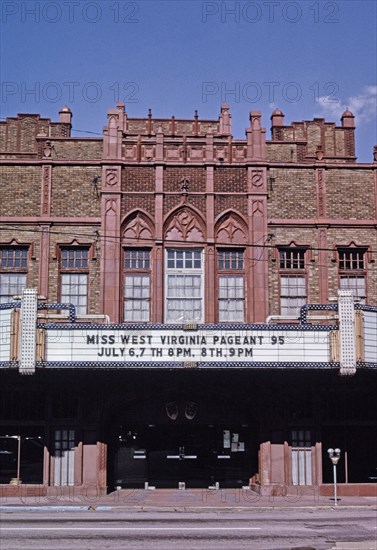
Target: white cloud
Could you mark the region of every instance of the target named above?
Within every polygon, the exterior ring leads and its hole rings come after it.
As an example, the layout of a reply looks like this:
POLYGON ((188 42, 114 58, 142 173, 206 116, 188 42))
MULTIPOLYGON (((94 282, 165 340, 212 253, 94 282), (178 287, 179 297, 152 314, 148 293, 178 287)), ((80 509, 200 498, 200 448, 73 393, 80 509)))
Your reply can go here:
POLYGON ((377 109, 377 86, 365 86, 359 95, 349 97, 346 103, 339 99, 336 100, 330 96, 322 96, 318 98, 319 111, 315 116, 323 117, 327 119, 335 119, 336 121, 340 119, 343 112, 348 108, 355 116, 358 124, 376 119, 377 109))

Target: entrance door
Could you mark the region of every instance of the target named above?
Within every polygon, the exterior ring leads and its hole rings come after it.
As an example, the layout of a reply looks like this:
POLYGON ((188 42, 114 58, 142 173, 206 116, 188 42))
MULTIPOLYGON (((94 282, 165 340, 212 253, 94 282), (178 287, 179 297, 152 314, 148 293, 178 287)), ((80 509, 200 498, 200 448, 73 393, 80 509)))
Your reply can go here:
POLYGON ((159 488, 176 488, 183 482, 186 488, 207 487, 218 482, 221 487, 235 487, 248 484, 248 480, 254 472, 251 459, 251 445, 247 427, 226 426, 222 427, 194 425, 151 425, 147 427, 131 426, 123 429, 114 443, 116 447, 114 457, 114 485, 122 487, 143 487, 146 482, 159 488))

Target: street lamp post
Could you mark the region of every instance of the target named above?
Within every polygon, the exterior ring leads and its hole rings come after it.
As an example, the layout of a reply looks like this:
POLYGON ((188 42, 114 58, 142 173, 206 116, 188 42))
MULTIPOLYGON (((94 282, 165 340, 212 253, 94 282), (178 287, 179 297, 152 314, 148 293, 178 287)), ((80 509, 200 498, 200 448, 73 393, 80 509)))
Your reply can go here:
POLYGON ((333 474, 334 492, 334 496, 335 506, 337 506, 337 476, 336 467, 339 461, 340 457, 341 450, 338 448, 334 448, 336 449, 329 448, 328 451, 329 457, 333 465, 333 474))

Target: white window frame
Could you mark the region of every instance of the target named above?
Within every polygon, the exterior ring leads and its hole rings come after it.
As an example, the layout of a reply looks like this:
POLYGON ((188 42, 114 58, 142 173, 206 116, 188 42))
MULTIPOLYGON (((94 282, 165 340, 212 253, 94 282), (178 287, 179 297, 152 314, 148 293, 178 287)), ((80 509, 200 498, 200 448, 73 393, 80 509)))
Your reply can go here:
POLYGON ((13 298, 15 295, 20 296, 22 292, 22 290, 26 288, 27 282, 27 274, 18 272, 14 273, 8 273, 0 273, 0 303, 8 303, 13 302, 13 298))
MULTIPOLYGON (((279 280, 280 288, 280 311, 281 315, 288 316, 292 316, 292 318, 299 317, 300 313, 300 308, 307 303, 307 286, 306 275, 303 273, 280 273, 280 282, 279 280), (303 286, 304 290, 304 294, 300 294, 293 292, 283 293, 283 279, 302 279, 304 284, 303 286), (289 306, 287 305, 295 300, 300 303, 294 306, 289 306), (286 303, 283 306, 283 301, 286 303)), ((287 288, 291 290, 295 290, 299 288, 297 285, 291 286, 287 284, 287 288)))
POLYGON ((88 310, 88 273, 82 272, 61 272, 60 291, 60 295, 61 303, 70 303, 74 305, 76 310, 76 314, 81 315, 86 315, 88 310), (85 287, 85 293, 75 292, 77 293, 65 293, 63 288, 67 287, 67 282, 65 280, 69 279, 69 289, 77 285, 78 289, 85 287), (80 279, 77 283, 71 281, 75 277, 80 278, 85 278, 85 286, 80 279), (85 295, 85 304, 79 304, 80 300, 78 299, 85 295))
MULTIPOLYGON (((151 285, 151 281, 150 274, 141 272, 139 273, 130 271, 124 274, 124 306, 123 310, 124 322, 129 323, 145 323, 150 322, 151 285), (148 279, 148 297, 140 297, 128 296, 126 295, 127 289, 127 279, 135 279, 137 278, 144 279, 148 279), (133 318, 133 319, 128 318, 127 314, 132 314, 129 316, 133 317, 136 312, 147 312, 147 318, 145 319, 140 318, 138 319, 133 318), (149 305, 147 309, 137 308, 133 307, 137 304, 145 304, 149 305), (127 308, 127 304, 133 305, 131 308, 127 308)), ((132 285, 132 289, 134 290, 136 286, 132 285)))
MULTIPOLYGON (((224 274, 220 273, 218 277, 218 307, 219 323, 245 323, 245 278, 243 274, 238 274, 234 273, 224 274), (236 279, 241 280, 242 284, 239 288, 242 288, 242 298, 236 297, 221 297, 221 279, 230 279, 234 280, 236 279), (238 309, 231 310, 226 304, 237 304, 242 303, 242 319, 238 318, 235 318, 238 315, 233 315, 240 313, 238 309), (228 312, 229 317, 232 312, 233 318, 229 318, 225 319, 221 317, 224 312, 228 312), (225 305, 224 309, 220 306, 224 304, 225 305)), ((227 291, 230 289, 229 285, 227 285, 227 291)))
POLYGON ((203 323, 205 317, 204 291, 205 257, 203 248, 197 248, 199 247, 191 248, 169 247, 165 249, 165 268, 164 289, 165 287, 164 313, 165 323, 169 324, 184 323, 203 323), (185 276, 200 276, 200 296, 197 298, 186 298, 187 300, 192 299, 190 300, 199 299, 201 304, 200 313, 201 311, 200 319, 191 319, 183 318, 172 320, 168 320, 168 315, 169 311, 168 302, 169 298, 168 293, 169 288, 168 285, 168 279, 170 275, 185 276), (192 267, 191 269, 184 266, 180 268, 173 267, 168 267, 168 261, 169 251, 176 251, 183 252, 184 264, 186 261, 186 253, 191 252, 200 252, 201 267, 199 268, 192 267))
POLYGON ((358 274, 355 272, 350 271, 349 273, 343 272, 339 276, 340 289, 345 290, 351 290, 355 299, 362 304, 366 304, 367 293, 366 284, 366 276, 363 274, 358 274), (362 295, 359 291, 361 285, 358 285, 358 281, 363 281, 363 292, 362 295))

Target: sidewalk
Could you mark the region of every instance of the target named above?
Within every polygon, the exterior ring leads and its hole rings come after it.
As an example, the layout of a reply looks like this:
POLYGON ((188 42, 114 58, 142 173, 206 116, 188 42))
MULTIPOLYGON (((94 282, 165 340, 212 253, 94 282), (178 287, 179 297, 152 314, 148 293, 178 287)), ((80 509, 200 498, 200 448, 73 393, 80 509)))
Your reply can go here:
MULTIPOLYGON (((68 508, 84 510, 91 509, 126 509, 137 511, 207 511, 219 509, 239 510, 314 508, 334 508, 334 500, 330 497, 317 494, 309 495, 298 495, 275 496, 262 496, 250 490, 236 489, 188 489, 184 490, 168 489, 147 490, 143 489, 123 489, 104 496, 97 496, 93 494, 83 495, 77 495, 73 493, 67 495, 13 496, 1 496, 0 501, 0 510, 37 508, 46 509, 57 509, 68 508)), ((377 497, 351 497, 347 496, 339 498, 337 508, 354 507, 365 507, 377 509, 377 497)))

